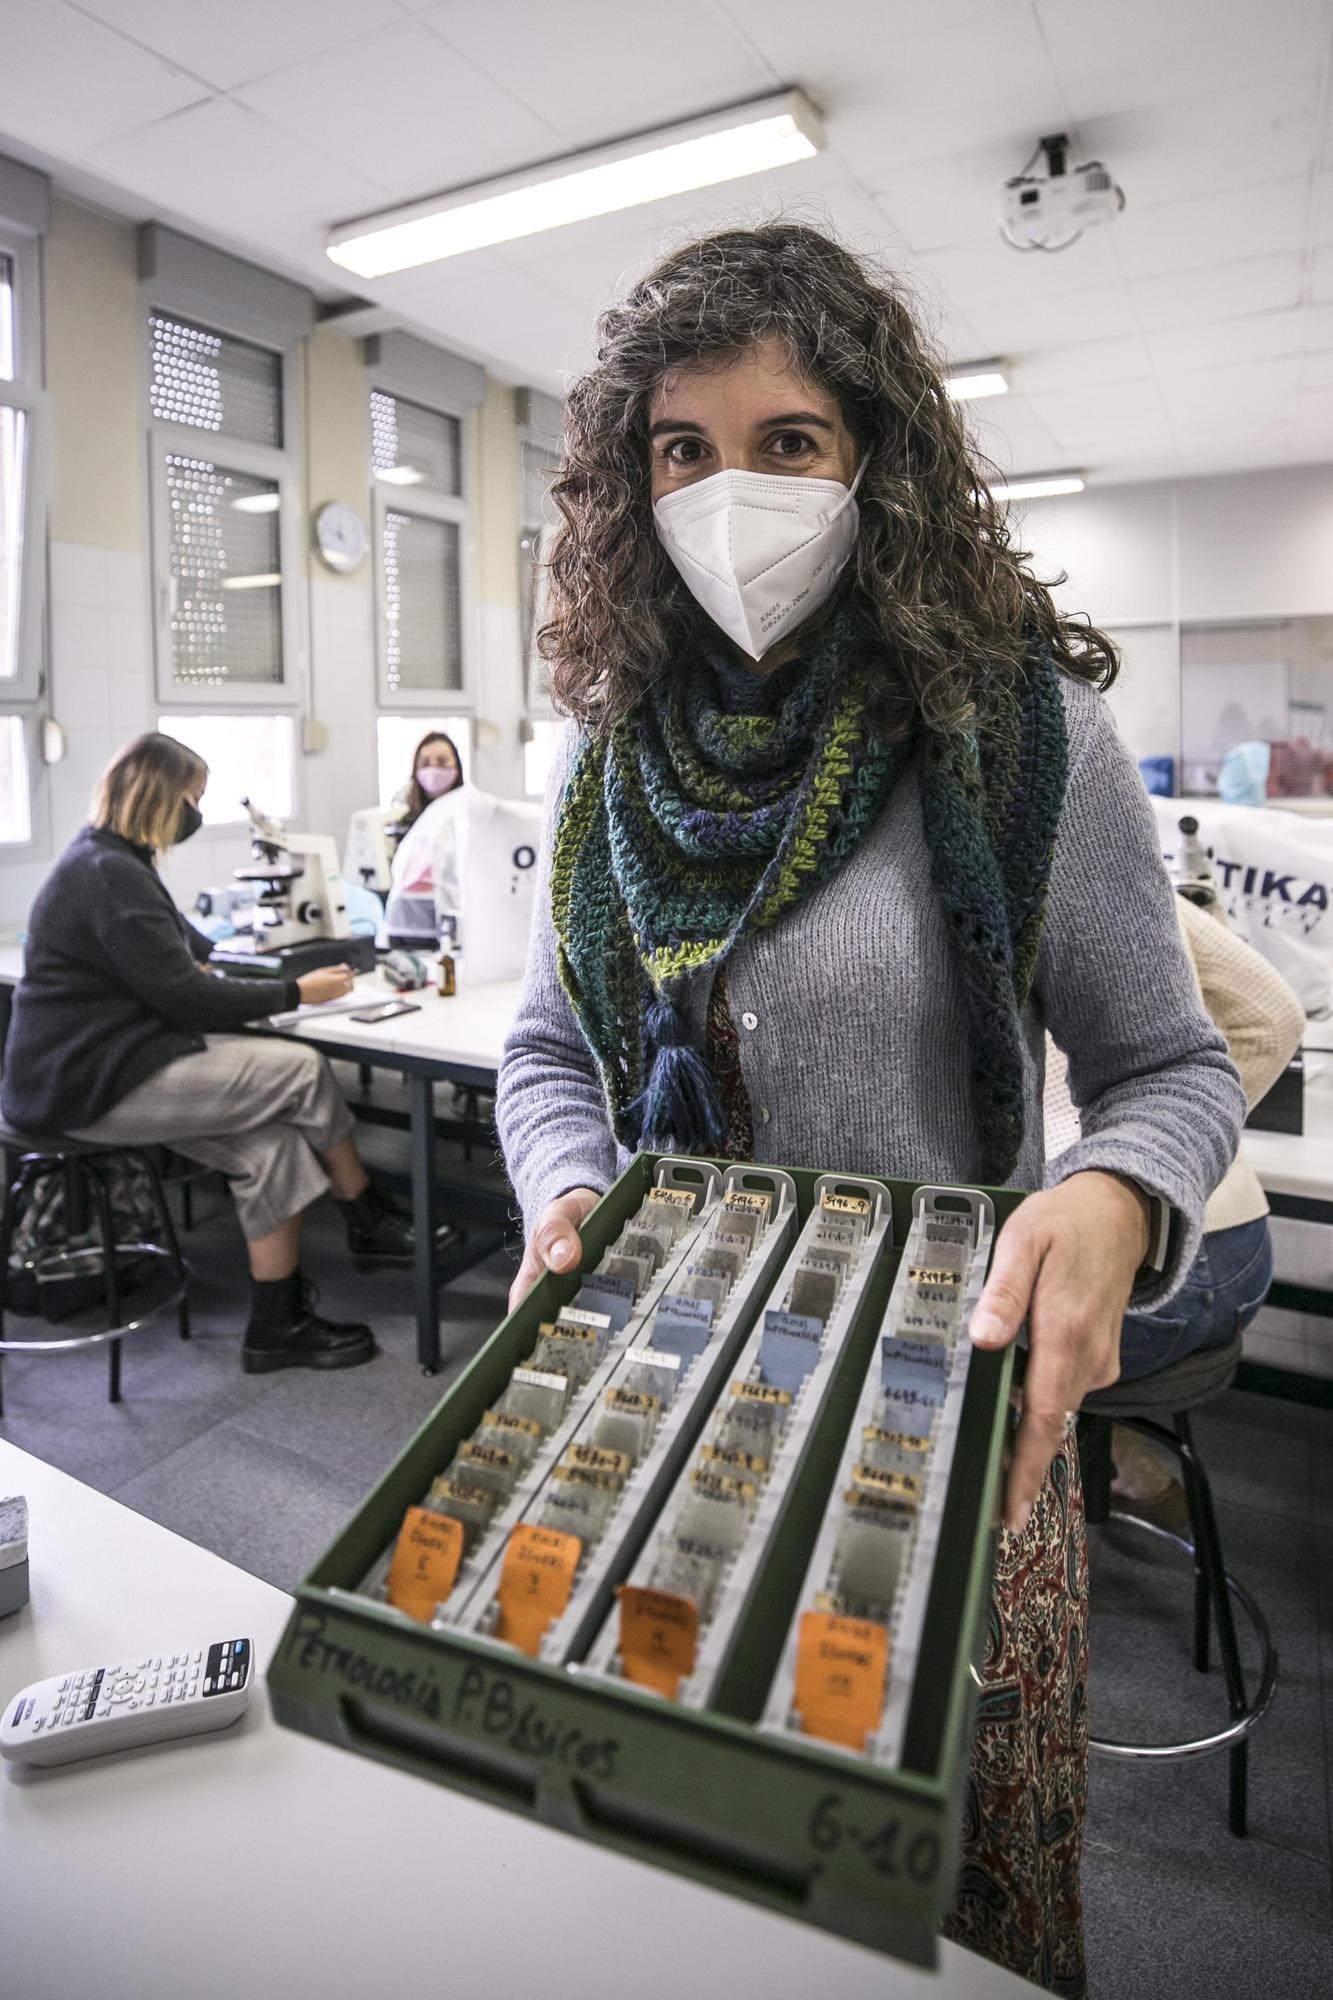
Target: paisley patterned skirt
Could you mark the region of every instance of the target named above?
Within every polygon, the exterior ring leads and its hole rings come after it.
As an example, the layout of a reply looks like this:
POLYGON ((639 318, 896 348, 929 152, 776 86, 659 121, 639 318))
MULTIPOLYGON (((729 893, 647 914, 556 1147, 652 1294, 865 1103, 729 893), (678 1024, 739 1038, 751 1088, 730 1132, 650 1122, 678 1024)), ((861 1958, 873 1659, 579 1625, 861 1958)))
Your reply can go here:
POLYGON ((1087 1793, 1087 1557, 1084 1512, 1077 1451, 1071 1426, 1022 1536, 1001 1532, 982 1670, 976 1736, 965 1798, 962 1862, 956 1906, 943 1927, 943 1934, 1068 2000, 1083 2000, 1088 1990, 1083 1946, 1080 1866, 1087 1793))

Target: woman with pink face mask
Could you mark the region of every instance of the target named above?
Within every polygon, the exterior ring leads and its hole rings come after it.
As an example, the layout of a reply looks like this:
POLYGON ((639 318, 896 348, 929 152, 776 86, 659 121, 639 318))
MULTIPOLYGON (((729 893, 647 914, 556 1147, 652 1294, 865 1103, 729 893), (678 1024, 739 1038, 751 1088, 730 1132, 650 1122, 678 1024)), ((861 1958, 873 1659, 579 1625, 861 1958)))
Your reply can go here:
POLYGON ((414 753, 412 775, 396 794, 392 803, 399 811, 398 827, 402 833, 413 825, 428 805, 447 792, 461 788, 464 780, 460 755, 452 739, 442 731, 430 730, 422 737, 414 753))

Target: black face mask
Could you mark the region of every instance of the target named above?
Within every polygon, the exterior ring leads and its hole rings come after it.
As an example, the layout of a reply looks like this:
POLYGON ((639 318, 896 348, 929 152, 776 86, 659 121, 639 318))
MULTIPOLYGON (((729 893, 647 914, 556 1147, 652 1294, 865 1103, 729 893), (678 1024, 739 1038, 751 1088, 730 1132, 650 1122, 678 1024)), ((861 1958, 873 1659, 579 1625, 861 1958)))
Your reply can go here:
POLYGON ((173 844, 180 844, 189 839, 199 830, 203 823, 202 815, 196 806, 187 800, 182 802, 173 844))

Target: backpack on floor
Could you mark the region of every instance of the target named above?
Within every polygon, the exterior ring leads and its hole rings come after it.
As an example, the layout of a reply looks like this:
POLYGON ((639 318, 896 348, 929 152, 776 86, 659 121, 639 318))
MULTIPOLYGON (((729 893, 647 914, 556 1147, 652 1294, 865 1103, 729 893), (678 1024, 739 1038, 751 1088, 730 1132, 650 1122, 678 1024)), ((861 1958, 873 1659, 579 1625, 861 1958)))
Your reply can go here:
MULTIPOLYGON (((33 1266, 42 1256, 56 1251, 100 1248, 101 1239, 91 1195, 80 1227, 71 1232, 67 1222, 65 1177, 57 1171, 43 1178, 24 1200, 12 1241, 5 1278, 5 1311, 57 1322, 102 1303, 106 1297, 101 1270, 76 1270, 69 1275, 39 1278, 33 1266)), ((104 1162, 101 1168, 109 1193, 116 1242, 156 1242, 161 1228, 148 1174, 139 1160, 123 1159, 104 1162)), ((156 1258, 122 1253, 116 1258, 119 1293, 125 1297, 143 1288, 159 1265, 156 1258)))

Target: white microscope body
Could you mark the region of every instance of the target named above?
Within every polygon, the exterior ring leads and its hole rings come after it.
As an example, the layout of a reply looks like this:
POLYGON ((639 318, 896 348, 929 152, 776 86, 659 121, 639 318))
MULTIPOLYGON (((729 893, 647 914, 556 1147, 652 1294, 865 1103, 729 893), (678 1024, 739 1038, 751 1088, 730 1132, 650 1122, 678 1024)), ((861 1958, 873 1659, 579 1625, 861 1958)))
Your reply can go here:
POLYGON ((351 933, 335 841, 328 835, 289 833, 243 798, 252 826, 252 865, 234 871, 238 881, 255 886, 254 926, 248 946, 240 939, 214 950, 213 961, 295 978, 322 965, 344 962, 365 968, 373 965, 373 940, 351 933))

